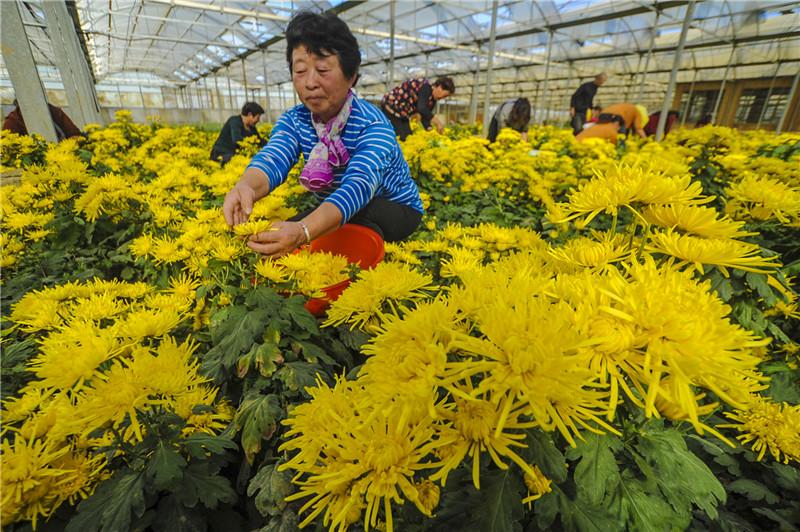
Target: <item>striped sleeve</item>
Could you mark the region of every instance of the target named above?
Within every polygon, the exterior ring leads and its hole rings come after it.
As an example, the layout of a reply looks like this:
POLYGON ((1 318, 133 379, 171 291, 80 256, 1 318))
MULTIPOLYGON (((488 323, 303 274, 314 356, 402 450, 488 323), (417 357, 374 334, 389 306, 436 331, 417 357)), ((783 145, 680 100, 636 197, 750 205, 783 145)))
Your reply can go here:
POLYGON ((343 216, 342 224, 346 222, 366 205, 374 196, 381 184, 392 159, 393 149, 397 145, 393 129, 384 123, 377 122, 369 125, 362 131, 342 179, 341 185, 323 201, 334 204, 341 212, 343 216))
POLYGON ((283 114, 272 129, 267 145, 254 156, 247 168, 257 168, 269 178, 269 191, 273 190, 285 181, 291 168, 298 162, 300 151, 300 141, 290 116, 291 111, 283 114))

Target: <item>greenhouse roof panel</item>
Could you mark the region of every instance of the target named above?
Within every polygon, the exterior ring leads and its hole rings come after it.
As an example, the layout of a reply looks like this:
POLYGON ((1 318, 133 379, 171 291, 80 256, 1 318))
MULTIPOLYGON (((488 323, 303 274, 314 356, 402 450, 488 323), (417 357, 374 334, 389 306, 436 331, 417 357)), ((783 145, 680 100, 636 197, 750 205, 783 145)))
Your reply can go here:
MULTIPOLYGON (((272 83, 288 83, 283 34, 287 22, 299 9, 334 10, 347 22, 361 44, 363 57, 361 91, 384 91, 390 61, 392 4, 388 1, 355 1, 77 0, 76 6, 93 71, 98 80, 113 79, 120 73, 145 73, 168 85, 182 86, 218 73, 230 77, 235 84, 245 83, 240 61, 245 63, 250 84, 263 84, 265 67, 272 83)), ((689 0, 548 0, 544 1, 498 1, 494 65, 497 79, 544 80, 549 48, 549 78, 583 80, 602 70, 621 80, 638 76, 649 55, 648 70, 670 71, 689 0)), ((797 61, 796 45, 800 30, 800 3, 776 0, 722 0, 697 3, 680 66, 680 77, 691 77, 694 68, 704 68, 703 75, 723 69, 731 60, 738 72, 759 72, 766 77, 775 73, 774 61, 797 61)), ((395 2, 394 80, 414 75, 453 75, 462 83, 471 83, 475 68, 486 69, 492 18, 491 0, 399 1, 395 2)), ((42 66, 55 64, 40 0, 25 0, 23 13, 36 59, 42 66)))

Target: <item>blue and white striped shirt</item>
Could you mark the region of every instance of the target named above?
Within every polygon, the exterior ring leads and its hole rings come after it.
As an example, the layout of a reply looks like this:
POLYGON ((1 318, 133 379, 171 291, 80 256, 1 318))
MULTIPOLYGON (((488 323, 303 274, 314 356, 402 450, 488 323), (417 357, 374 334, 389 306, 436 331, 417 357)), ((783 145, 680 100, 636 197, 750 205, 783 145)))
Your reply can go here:
MULTIPOLYGON (((375 197, 382 197, 390 201, 411 207, 421 213, 424 211, 417 185, 413 180, 396 138, 394 131, 383 113, 375 106, 359 98, 353 97, 351 112, 343 132, 342 140, 350 156, 347 166, 334 169, 334 181, 329 189, 315 194, 320 200, 334 204, 342 212, 344 224, 375 197)), ((290 170, 297 162, 301 151, 307 161, 312 149, 318 141, 309 110, 301 104, 285 112, 277 122, 271 132, 268 144, 253 158, 248 167, 260 170, 268 177, 271 191, 285 181, 290 170)))

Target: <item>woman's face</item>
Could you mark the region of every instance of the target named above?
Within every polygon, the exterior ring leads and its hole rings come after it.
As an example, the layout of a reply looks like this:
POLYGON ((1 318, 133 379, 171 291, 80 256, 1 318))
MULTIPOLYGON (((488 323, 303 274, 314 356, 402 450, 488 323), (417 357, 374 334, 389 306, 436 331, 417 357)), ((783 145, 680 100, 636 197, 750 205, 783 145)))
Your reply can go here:
POLYGON ((308 51, 306 47, 300 45, 292 51, 292 78, 294 87, 302 103, 314 114, 327 121, 335 116, 343 106, 354 79, 347 79, 342 71, 338 55, 320 56, 308 51))

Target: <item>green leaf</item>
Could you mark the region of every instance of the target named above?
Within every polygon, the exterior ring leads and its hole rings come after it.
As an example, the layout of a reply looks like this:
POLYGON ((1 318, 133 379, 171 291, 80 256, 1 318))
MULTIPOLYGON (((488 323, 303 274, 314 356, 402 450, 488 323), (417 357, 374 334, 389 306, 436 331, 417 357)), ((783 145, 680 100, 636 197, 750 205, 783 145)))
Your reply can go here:
POLYGON ((534 512, 536 516, 538 527, 543 530, 550 530, 556 518, 559 511, 559 495, 555 492, 551 492, 544 495, 534 502, 534 512))
POLYGON ((530 464, 537 465, 546 477, 558 483, 565 481, 567 478, 568 467, 564 456, 558 448, 556 447, 550 434, 537 429, 528 429, 526 432, 526 438, 524 442, 528 447, 520 450, 520 453, 530 464))
POLYGON ((156 532, 205 532, 208 528, 203 514, 194 510, 187 509, 178 499, 174 494, 161 499, 159 502, 157 515, 153 524, 153 530, 156 532))
POLYGON ((156 450, 150 459, 147 468, 147 476, 154 481, 154 484, 157 489, 166 489, 174 480, 182 478, 182 470, 186 465, 185 459, 173 448, 167 443, 163 441, 159 441, 156 450))
POLYGON ((336 361, 327 354, 324 349, 313 343, 304 341, 297 341, 296 344, 302 350, 304 359, 309 362, 314 363, 319 363, 320 361, 330 366, 334 366, 337 365, 336 361))
POLYGON ((299 528, 299 521, 297 516, 292 510, 287 510, 277 516, 272 518, 267 525, 263 526, 258 532, 296 532, 299 528))
POLYGON ((779 524, 781 530, 790 531, 797 530, 797 515, 792 515, 791 510, 774 510, 766 508, 755 508, 753 511, 770 519, 779 524))
POLYGON ((280 309, 281 316, 290 318, 300 329, 311 335, 319 335, 319 329, 316 318, 306 310, 304 306, 305 302, 305 298, 298 296, 294 296, 287 299, 285 304, 280 309))
POLYGON ((796 404, 800 403, 800 371, 796 370, 792 370, 787 367, 786 370, 775 373, 770 376, 770 384, 767 394, 776 402, 787 402, 791 404, 796 404))
POLYGON ((657 429, 652 424, 650 429, 641 431, 639 440, 636 446, 639 451, 653 467, 654 475, 650 480, 655 481, 667 500, 677 512, 682 527, 688 526, 692 515, 692 504, 699 506, 712 520, 717 517, 716 505, 726 500, 725 490, 708 466, 687 448, 683 435, 675 429, 657 429))
POLYGON ((261 336, 269 318, 269 311, 264 309, 251 310, 241 306, 227 308, 223 318, 218 322, 217 326, 212 325, 212 339, 215 345, 208 352, 200 356, 203 360, 202 365, 204 373, 214 378, 217 383, 222 382, 226 376, 224 371, 234 366, 242 354, 250 350, 257 338, 261 336))
POLYGON ((742 494, 752 501, 763 501, 769 504, 775 504, 779 502, 780 498, 761 483, 751 479, 745 478, 740 478, 726 484, 726 488, 730 492, 742 494))
MULTIPOLYGON (((779 487, 789 492, 800 492, 800 469, 791 465, 787 465, 776 462, 771 465, 771 468, 775 475, 775 479, 779 487)), ((785 492, 783 496, 787 496, 785 492)))
POLYGON ((77 514, 67 523, 66 532, 90 532, 94 531, 109 532, 125 531, 130 529, 132 515, 140 516, 145 512, 144 489, 144 474, 126 470, 119 470, 109 479, 100 483, 94 494, 79 504, 77 514))
POLYGON ((600 505, 605 498, 607 494, 615 490, 620 480, 620 474, 614 453, 622 448, 622 442, 614 436, 590 433, 585 436, 585 441, 579 443, 577 447, 568 449, 567 458, 571 460, 581 460, 575 468, 574 477, 578 490, 579 498, 587 501, 592 505, 600 505))
POLYGON ((481 506, 473 509, 474 515, 477 519, 475 523, 482 532, 506 532, 523 530, 519 522, 523 515, 522 495, 524 491, 524 485, 519 475, 510 469, 503 471, 492 470, 481 472, 481 506))
POLYGON ((274 377, 282 382, 289 390, 307 395, 305 391, 305 387, 313 387, 316 383, 316 375, 321 372, 321 367, 317 365, 301 361, 295 361, 293 362, 288 362, 275 373, 274 377))
POLYGON ((278 396, 274 394, 264 395, 252 394, 243 400, 233 420, 237 430, 241 430, 241 442, 248 462, 252 464, 255 455, 261 450, 262 440, 271 438, 276 429, 278 423, 285 415, 278 396))
POLYGON ((622 512, 623 518, 627 521, 629 530, 648 532, 659 532, 672 529, 675 523, 674 512, 668 503, 664 501, 660 493, 646 493, 645 489, 641 483, 626 475, 620 485, 622 512))
POLYGON ((255 496, 254 502, 259 512, 265 517, 270 515, 275 516, 283 513, 287 504, 284 498, 294 492, 293 486, 288 475, 277 470, 277 464, 266 464, 261 467, 258 472, 252 479, 248 485, 247 494, 250 497, 255 496))
POLYGON ((204 459, 210 454, 214 454, 218 455, 223 454, 228 450, 237 451, 238 447, 236 443, 229 439, 221 436, 216 436, 198 432, 191 435, 183 440, 183 445, 186 450, 193 458, 204 459))
POLYGON ((207 509, 215 509, 220 502, 231 503, 237 501, 237 495, 227 478, 217 474, 216 470, 212 468, 208 462, 201 462, 188 465, 186 469, 180 486, 174 493, 181 504, 193 509, 200 501, 207 509))
POLYGON ((565 531, 595 532, 610 532, 624 529, 620 516, 611 514, 607 508, 591 505, 581 500, 573 501, 562 492, 554 490, 558 494, 559 510, 563 527, 565 531))
POLYGON ((767 284, 767 276, 764 274, 760 274, 752 272, 747 272, 745 278, 748 285, 757 292, 760 297, 763 298, 767 305, 771 306, 778 300, 772 288, 767 284))
POLYGON ((272 314, 279 309, 283 302, 283 297, 278 294, 271 288, 264 286, 260 286, 249 291, 245 299, 245 304, 252 309, 259 308, 265 310, 269 310, 272 314))

